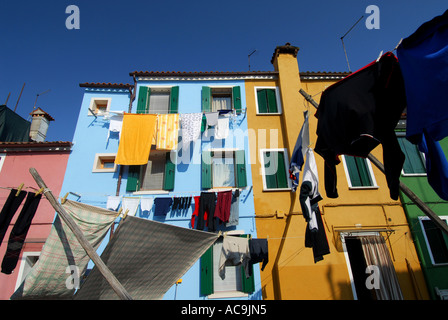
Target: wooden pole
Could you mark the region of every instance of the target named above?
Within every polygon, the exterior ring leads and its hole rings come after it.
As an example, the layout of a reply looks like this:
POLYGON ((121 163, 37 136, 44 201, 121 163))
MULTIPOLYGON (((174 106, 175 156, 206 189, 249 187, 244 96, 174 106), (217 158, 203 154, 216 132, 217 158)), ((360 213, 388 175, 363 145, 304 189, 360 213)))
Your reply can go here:
POLYGON ((81 245, 83 247, 98 269, 111 286, 118 296, 123 300, 132 300, 132 298, 129 294, 108 268, 85 237, 81 230, 73 219, 69 215, 56 199, 52 193, 48 188, 35 168, 30 168, 29 170, 31 174, 40 188, 44 188, 43 192, 46 197, 58 214, 71 230, 74 234, 81 245))
MULTIPOLYGON (((436 214, 410 189, 404 184, 400 180, 399 185, 400 190, 416 204, 418 208, 434 222, 434 224, 447 234, 448 234, 448 225, 436 214)), ((381 172, 385 174, 384 165, 375 157, 369 153, 368 158, 381 172)), ((318 105, 314 99, 302 89, 298 90, 302 95, 308 101, 317 109, 318 105)))

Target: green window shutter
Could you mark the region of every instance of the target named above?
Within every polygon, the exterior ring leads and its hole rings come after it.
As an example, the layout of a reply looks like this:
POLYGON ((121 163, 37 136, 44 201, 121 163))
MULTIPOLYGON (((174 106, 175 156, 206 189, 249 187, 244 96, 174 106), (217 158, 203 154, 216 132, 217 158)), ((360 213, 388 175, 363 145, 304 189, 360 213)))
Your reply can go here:
POLYGON ((346 163, 350 178, 352 187, 371 186, 373 185, 372 182, 366 160, 364 158, 349 156, 345 156, 346 163))
POLYGON ((203 133, 207 128, 207 124, 206 117, 207 116, 203 115, 201 125, 201 133, 203 133))
POLYGON ((179 86, 176 86, 171 88, 170 99, 170 104, 169 113, 173 114, 174 113, 178 113, 178 108, 179 90, 179 86))
POLYGON ((213 280, 213 244, 202 256, 200 259, 200 292, 201 296, 206 296, 212 294, 214 285, 213 280))
POLYGON ((276 172, 277 180, 277 187, 280 188, 287 188, 288 186, 287 175, 286 177, 285 157, 284 152, 277 152, 277 174, 276 172))
POLYGON ((129 166, 127 182, 126 189, 127 192, 134 192, 139 190, 139 185, 140 167, 142 166, 129 166))
POLYGON ((147 105, 148 97, 150 93, 150 88, 149 88, 145 86, 141 86, 139 90, 138 100, 137 107, 137 112, 135 112, 140 114, 144 113, 147 113, 147 105))
POLYGON ((212 188, 212 179, 211 168, 212 168, 211 164, 212 156, 212 152, 210 151, 203 151, 202 154, 201 175, 201 183, 202 189, 208 189, 212 188))
POLYGON ((266 96, 268 113, 277 113, 278 111, 276 95, 276 90, 274 89, 267 89, 266 92, 266 96))
POLYGON ((245 151, 243 150, 237 150, 239 151, 235 151, 236 171, 237 171, 236 176, 236 186, 239 187, 246 187, 247 185, 246 162, 245 164, 245 151))
MULTIPOLYGON (((255 290, 255 283, 254 278, 253 265, 250 265, 249 268, 251 268, 251 276, 248 278, 246 278, 246 276, 244 266, 241 266, 241 278, 242 288, 242 292, 247 293, 249 294, 254 292, 255 290)), ((247 233, 246 235, 240 235, 240 237, 248 237, 247 233)))
POLYGON ((398 139, 401 149, 405 155, 405 161, 403 167, 404 173, 411 174, 426 173, 425 165, 422 157, 419 151, 417 146, 408 141, 405 137, 399 137, 398 139))
POLYGON ((174 190, 175 175, 176 167, 176 166, 171 160, 170 152, 167 152, 166 157, 165 169, 164 186, 164 190, 170 191, 174 190))
POLYGON ((262 90, 257 90, 258 111, 258 113, 268 113, 268 106, 266 93, 267 89, 260 89, 262 90))
POLYGON ((241 93, 241 89, 240 86, 236 86, 232 88, 233 95, 232 93, 233 101, 233 105, 235 110, 237 114, 241 113, 242 109, 241 93))
POLYGON ((265 178, 266 184, 267 189, 273 189, 277 188, 277 184, 276 173, 271 173, 272 168, 279 167, 276 163, 278 159, 275 155, 275 152, 272 152, 268 151, 263 154, 264 160, 265 174, 265 178), (267 174, 268 171, 271 174, 267 174))
POLYGON ((204 86, 202 88, 202 111, 205 112, 210 112, 211 110, 211 91, 210 87, 204 86))

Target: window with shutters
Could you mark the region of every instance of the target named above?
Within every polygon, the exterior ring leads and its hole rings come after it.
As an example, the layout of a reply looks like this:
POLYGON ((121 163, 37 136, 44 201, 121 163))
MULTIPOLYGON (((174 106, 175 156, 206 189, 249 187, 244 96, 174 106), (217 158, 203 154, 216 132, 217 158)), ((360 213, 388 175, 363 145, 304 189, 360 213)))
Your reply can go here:
POLYGON ((213 150, 202 151, 202 163, 201 184, 203 189, 219 188, 226 187, 243 187, 247 186, 246 169, 245 157, 244 150, 213 149, 213 150))
POLYGON ((178 111, 179 86, 169 87, 157 87, 141 86, 139 89, 137 107, 137 113, 165 114, 170 113, 177 113, 178 111))
POLYGON ((364 158, 345 155, 342 158, 349 186, 349 188, 355 189, 370 188, 378 188, 374 176, 371 165, 369 160, 364 158))
POLYGON ((255 87, 255 95, 257 111, 257 115, 261 115, 265 114, 269 115, 276 114, 281 114, 281 110, 280 99, 279 91, 277 87, 255 87))
POLYGON ((137 192, 141 193, 159 191, 172 191, 174 188, 174 180, 176 167, 171 158, 171 152, 160 151, 152 149, 147 164, 140 166, 129 166, 128 179, 126 188, 127 192, 137 192))
POLYGON ((202 99, 202 112, 214 112, 224 110, 235 110, 237 114, 241 113, 242 107, 241 94, 241 90, 240 86, 228 87, 215 87, 203 86, 201 91, 202 99))
MULTIPOLYGON (((419 217, 420 223, 426 243, 427 249, 433 265, 448 265, 448 236, 438 227, 434 223, 429 217, 419 217)), ((448 216, 438 216, 443 222, 447 223, 448 219, 448 216)))
MULTIPOLYGON (((225 279, 220 278, 218 271, 223 240, 221 236, 204 254, 200 260, 200 288, 202 296, 208 296, 209 299, 218 298, 222 298, 241 297, 254 292, 255 286, 252 265, 252 275, 248 278, 246 278, 244 268, 243 266, 235 266, 225 265, 225 279)), ((247 237, 247 236, 238 231, 230 231, 227 236, 236 236, 247 237)))
POLYGON ((417 146, 408 141, 405 136, 397 136, 400 147, 402 151, 405 155, 405 160, 402 171, 403 175, 408 176, 422 176, 426 175, 426 171, 424 155, 419 151, 417 146))
POLYGON ((289 162, 286 149, 261 149, 260 152, 261 152, 260 156, 263 181, 263 191, 278 190, 289 190, 291 187, 290 182, 288 178, 288 174, 289 162))

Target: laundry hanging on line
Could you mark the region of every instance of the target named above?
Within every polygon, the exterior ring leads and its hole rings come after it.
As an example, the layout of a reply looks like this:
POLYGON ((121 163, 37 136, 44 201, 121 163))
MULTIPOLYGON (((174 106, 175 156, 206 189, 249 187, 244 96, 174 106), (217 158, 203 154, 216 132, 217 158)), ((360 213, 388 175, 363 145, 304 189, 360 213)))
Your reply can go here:
POLYGON ((304 163, 304 159, 306 152, 310 145, 309 130, 309 120, 308 111, 304 111, 304 117, 305 119, 296 142, 291 158, 289 170, 290 177, 292 184, 292 191, 295 192, 299 185, 299 178, 300 172, 304 163))
POLYGON ((448 9, 444 14, 424 23, 411 35, 403 40, 397 49, 397 54, 403 75, 406 92, 407 104, 406 135, 407 139, 414 144, 418 145, 419 149, 425 156, 428 182, 440 198, 448 201, 448 162, 438 142, 448 136, 448 111, 445 104, 448 99, 448 80, 447 76, 448 72, 448 9))
MULTIPOLYGON (((69 289, 66 284, 67 278, 67 268, 76 268, 80 277, 84 276, 90 258, 71 230, 61 218, 57 215, 54 221, 48 237, 42 249, 39 259, 20 286, 11 297, 12 300, 23 299, 68 299, 73 296, 75 289, 69 289)), ((102 241, 116 218, 117 212, 112 211, 92 206, 69 200, 66 200, 62 206, 69 216, 76 221, 81 222, 77 224, 94 249, 97 250, 102 241)))
POLYGON ((124 113, 123 120, 122 132, 115 163, 121 165, 144 165, 148 163, 150 152, 157 119, 157 115, 151 114, 136 114, 124 113))
POLYGON ((258 263, 262 263, 261 267, 261 271, 265 271, 264 270, 269 261, 268 246, 268 239, 253 239, 248 235, 235 235, 235 236, 224 234, 222 248, 219 261, 218 272, 221 279, 225 279, 225 266, 243 266, 246 278, 252 277, 252 266, 258 263))
POLYGON ((40 202, 42 195, 41 193, 30 192, 28 193, 22 190, 12 189, 0 213, 0 246, 3 242, 3 240, 9 226, 13 218, 24 198, 26 197, 25 203, 24 203, 19 215, 16 220, 10 234, 5 255, 2 262, 1 268, 1 272, 7 274, 11 274, 17 266, 18 260, 25 240, 40 202))
POLYGON ((336 165, 340 163, 339 155, 344 154, 366 158, 371 151, 381 143, 383 148, 383 156, 386 178, 392 200, 397 200, 399 193, 399 179, 404 161, 404 155, 401 150, 394 130, 406 105, 406 100, 403 79, 397 59, 391 52, 387 52, 377 61, 373 62, 329 87, 323 92, 316 115, 318 120, 317 129, 317 138, 315 150, 325 161, 325 188, 328 198, 338 198, 336 165))
MULTIPOLYGON (((101 258, 115 276, 119 282, 125 284, 126 290, 134 300, 161 300, 164 295, 192 266, 218 238, 217 234, 184 228, 131 216, 122 221, 101 255, 101 258)), ((117 295, 109 285, 95 266, 81 287, 77 292, 74 299, 85 300, 107 300, 118 299, 117 295)))

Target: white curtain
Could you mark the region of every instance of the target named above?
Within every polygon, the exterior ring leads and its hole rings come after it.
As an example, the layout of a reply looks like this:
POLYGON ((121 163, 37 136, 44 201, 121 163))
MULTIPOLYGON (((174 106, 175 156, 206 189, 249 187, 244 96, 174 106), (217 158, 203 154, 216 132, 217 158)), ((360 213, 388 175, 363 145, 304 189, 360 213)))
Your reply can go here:
POLYGON ((212 109, 213 111, 226 110, 230 110, 231 108, 231 97, 227 97, 223 96, 221 97, 217 96, 219 97, 213 97, 212 102, 212 109))
POLYGON ((403 300, 403 297, 397 277, 392 260, 384 239, 382 236, 361 236, 360 239, 367 265, 375 266, 379 268, 380 282, 379 289, 374 289, 378 300, 403 300))
POLYGON ((165 114, 169 112, 170 96, 171 95, 167 92, 151 92, 149 104, 149 109, 151 113, 154 113, 165 114))
POLYGON ((213 187, 231 187, 235 186, 234 159, 229 157, 223 158, 225 157, 213 157, 213 166, 212 170, 213 174, 213 187))

